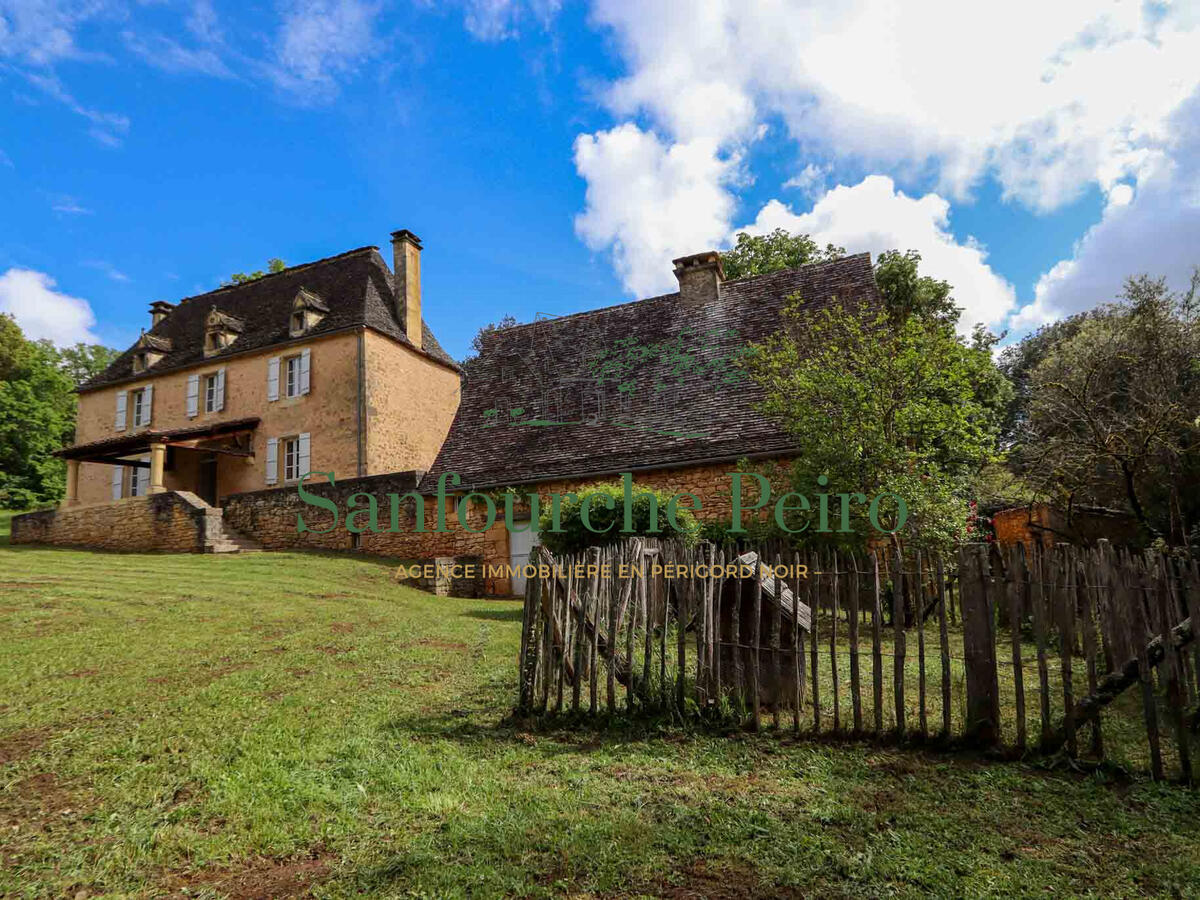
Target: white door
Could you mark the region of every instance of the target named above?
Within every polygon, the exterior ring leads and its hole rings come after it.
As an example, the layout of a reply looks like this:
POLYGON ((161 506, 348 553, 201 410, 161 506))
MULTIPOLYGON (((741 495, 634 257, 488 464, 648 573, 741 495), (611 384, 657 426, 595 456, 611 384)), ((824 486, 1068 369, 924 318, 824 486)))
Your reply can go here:
MULTIPOLYGON (((528 521, 513 523, 516 528, 522 528, 527 529, 522 531, 513 531, 509 532, 510 556, 510 565, 515 569, 521 568, 528 564, 531 550, 538 542, 535 527, 528 521)), ((526 580, 523 573, 518 572, 512 576, 512 592, 517 595, 524 595, 526 580)))

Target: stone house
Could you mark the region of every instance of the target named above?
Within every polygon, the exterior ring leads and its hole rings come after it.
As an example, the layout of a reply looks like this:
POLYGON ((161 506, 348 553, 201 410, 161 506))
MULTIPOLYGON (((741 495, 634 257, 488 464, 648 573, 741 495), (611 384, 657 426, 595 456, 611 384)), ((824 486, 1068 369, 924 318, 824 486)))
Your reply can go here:
POLYGON ((150 328, 103 372, 78 387, 79 405, 75 444, 58 452, 68 464, 66 508, 167 491, 188 491, 215 508, 229 495, 295 483, 312 468, 349 478, 430 466, 447 433, 459 401, 461 369, 439 344, 421 315, 420 240, 405 229, 392 234, 394 268, 390 271, 375 247, 366 247, 182 300, 175 305, 160 300, 150 305, 150 328))
MULTIPOLYGON (((712 251, 675 260, 677 292, 504 329, 490 336, 459 388, 461 372, 420 321, 419 242, 405 230, 394 234, 395 276, 370 247, 183 301, 175 308, 154 304, 154 326, 108 370, 81 388, 79 442, 61 454, 73 463, 67 507, 132 495, 203 496, 230 527, 267 547, 351 550, 420 561, 467 557, 492 567, 521 566, 537 538, 535 522, 511 533, 501 517, 489 524, 477 503, 467 503, 467 529, 456 520, 457 502, 468 493, 561 494, 629 472, 640 487, 695 494, 704 501, 700 519, 729 519, 729 477, 739 460, 750 459, 781 483, 795 448, 784 428, 757 412, 763 393, 735 364, 742 353, 780 330, 784 305, 795 295, 808 315, 837 302, 880 303, 869 254, 736 280, 725 279, 718 253, 712 251), (353 494, 379 498, 381 528, 353 532, 301 499, 293 481, 307 472, 336 472, 336 486, 316 476, 305 484, 344 510, 353 494), (459 478, 444 506, 447 529, 417 528, 433 521, 439 480, 452 473, 459 478), (391 494, 409 498, 392 513, 385 506, 391 494)), ((59 511, 15 518, 13 541, 90 542, 95 526, 70 526, 59 511)), ((180 510, 161 498, 139 521, 150 531, 176 529, 186 550, 190 530, 211 531, 213 511, 180 510)), ((495 596, 522 591, 522 578, 495 572, 485 576, 482 590, 495 596)))

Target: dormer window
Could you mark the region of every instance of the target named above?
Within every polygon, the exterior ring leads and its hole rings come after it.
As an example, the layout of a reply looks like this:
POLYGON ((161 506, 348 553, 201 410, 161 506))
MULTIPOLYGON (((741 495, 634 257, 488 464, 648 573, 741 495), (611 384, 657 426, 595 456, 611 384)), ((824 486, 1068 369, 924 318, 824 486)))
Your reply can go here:
POLYGON ((244 328, 244 324, 241 320, 213 308, 206 317, 204 344, 204 353, 206 357, 220 352, 229 347, 237 338, 244 328))
POLYGON ((133 372, 136 374, 145 372, 159 362, 171 349, 171 340, 143 332, 135 345, 133 360, 133 372))
POLYGON ((320 322, 328 311, 328 307, 319 296, 302 287, 294 299, 289 320, 289 336, 296 337, 304 334, 320 322))

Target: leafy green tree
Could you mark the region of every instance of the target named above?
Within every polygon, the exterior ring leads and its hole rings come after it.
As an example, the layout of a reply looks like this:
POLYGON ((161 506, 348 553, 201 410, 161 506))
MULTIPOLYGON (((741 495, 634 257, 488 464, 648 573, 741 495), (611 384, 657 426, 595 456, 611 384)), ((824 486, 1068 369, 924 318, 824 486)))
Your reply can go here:
POLYGON ((1087 502, 1128 508, 1150 535, 1174 545, 1188 545, 1200 526, 1200 270, 1182 295, 1170 292, 1164 280, 1142 276, 1128 280, 1120 300, 1079 321, 1072 333, 1052 344, 1029 374, 1029 411, 1014 458, 1021 471, 1035 483, 1041 493, 1070 505, 1087 502))
POLYGON ((799 234, 793 235, 782 229, 776 229, 768 234, 753 236, 746 233, 739 233, 733 248, 721 254, 722 265, 727 279, 737 279, 805 265, 833 260, 845 256, 845 249, 829 244, 823 249, 807 235, 799 234))
POLYGON ((60 500, 65 488, 65 464, 51 454, 73 439, 77 401, 73 387, 105 367, 116 355, 114 351, 100 346, 79 344, 71 348, 59 349, 47 341, 27 341, 12 317, 0 315, 0 491, 0 507, 22 509, 60 500))
MULTIPOLYGON (((908 507, 910 537, 925 546, 944 546, 958 538, 965 523, 972 476, 993 456, 1001 409, 995 394, 1007 400, 1001 379, 984 376, 992 362, 988 351, 960 339, 946 323, 914 314, 897 323, 889 311, 844 304, 810 314, 797 296, 784 311, 785 329, 757 348, 747 363, 751 377, 765 390, 764 413, 782 421, 796 442, 797 459, 792 468, 793 489, 808 496, 819 492, 863 494, 867 501, 884 492, 902 497, 908 507), (979 384, 988 384, 987 394, 981 395, 979 384)), ((861 548, 869 532, 866 503, 849 504, 850 530, 840 533, 840 518, 823 537, 810 528, 803 539, 861 548)))
POLYGON ((1086 321, 1111 314, 1106 307, 1100 307, 1041 326, 1033 333, 1002 351, 997 362, 998 369, 1011 383, 1013 390, 1012 398, 1006 411, 1001 430, 1001 447, 1011 447, 1027 439, 1025 433, 1028 423, 1032 391, 1032 373, 1056 347, 1077 334, 1086 321))
POLYGON ((875 264, 875 278, 893 324, 900 324, 912 317, 951 327, 957 323, 962 309, 954 303, 951 285, 946 281, 919 274, 921 255, 913 249, 902 254, 897 249, 880 253, 875 264))
MULTIPOLYGON (((961 536, 974 477, 996 457, 998 427, 1013 398, 1009 383, 993 362, 992 351, 998 338, 979 326, 968 341, 954 333, 961 312, 948 282, 920 274, 920 253, 891 250, 878 255, 874 269, 883 309, 868 308, 848 302, 812 316, 804 309, 802 297, 790 297, 781 332, 755 349, 743 365, 767 394, 762 411, 782 421, 795 438, 800 455, 792 470, 793 489, 808 496, 824 490, 864 494, 868 499, 887 491, 903 497, 909 507, 912 536, 926 545, 945 545, 961 536), (828 477, 828 489, 817 482, 821 475, 828 477)), ((722 256, 727 278, 742 277, 841 257, 845 251, 830 244, 822 251, 810 237, 779 230, 762 236, 739 235, 736 246, 722 256)), ((849 506, 851 533, 814 534, 810 527, 801 540, 861 547, 869 530, 865 504, 849 506)), ((799 513, 789 527, 801 527, 799 513)))
POLYGON ((103 345, 76 343, 73 347, 62 348, 57 351, 59 368, 65 373, 73 385, 79 385, 105 369, 119 356, 119 352, 103 345))
POLYGON ((249 273, 240 272, 231 274, 230 279, 222 283, 222 286, 242 284, 263 277, 268 274, 272 274, 280 272, 287 268, 285 261, 279 258, 272 258, 268 260, 266 271, 259 270, 249 273))
POLYGON ((9 381, 26 369, 30 362, 32 348, 12 315, 0 313, 0 382, 9 381))

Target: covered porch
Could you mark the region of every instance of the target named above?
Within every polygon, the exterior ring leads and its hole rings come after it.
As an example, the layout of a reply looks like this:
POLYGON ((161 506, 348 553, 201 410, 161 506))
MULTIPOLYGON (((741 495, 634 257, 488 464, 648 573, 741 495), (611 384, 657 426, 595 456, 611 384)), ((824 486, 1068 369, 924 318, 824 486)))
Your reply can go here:
POLYGON ((216 506, 220 491, 221 460, 251 460, 254 455, 254 432, 261 420, 254 417, 166 431, 152 429, 65 448, 55 453, 67 462, 67 479, 64 506, 74 506, 80 503, 79 476, 81 463, 98 463, 116 467, 113 481, 114 497, 176 490, 194 493, 211 506, 216 506), (120 484, 128 486, 120 494, 116 493, 120 484))

